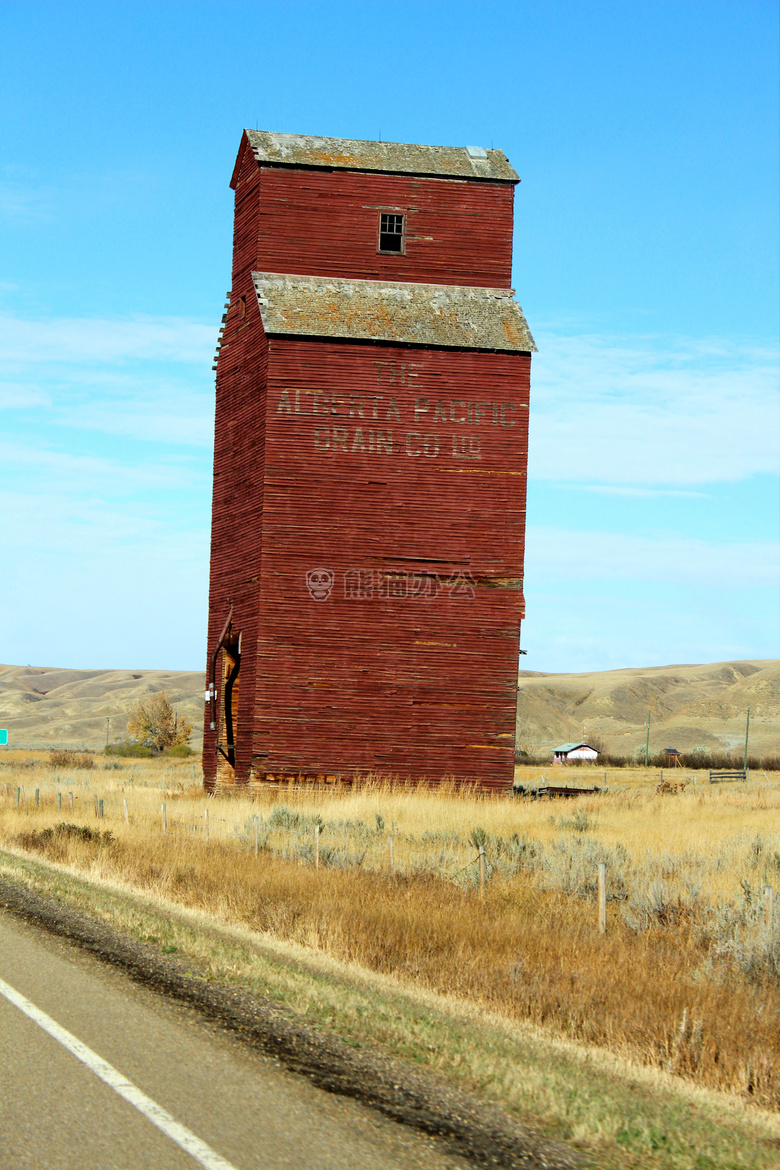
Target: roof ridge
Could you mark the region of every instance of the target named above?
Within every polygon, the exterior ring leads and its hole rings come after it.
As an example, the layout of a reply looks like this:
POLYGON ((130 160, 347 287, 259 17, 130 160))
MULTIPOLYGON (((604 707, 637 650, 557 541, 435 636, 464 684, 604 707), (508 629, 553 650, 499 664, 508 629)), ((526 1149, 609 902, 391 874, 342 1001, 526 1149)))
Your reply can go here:
POLYGON ((258 163, 274 165, 378 171, 458 178, 485 181, 519 182, 519 177, 502 149, 389 142, 290 134, 246 129, 244 133, 258 163))

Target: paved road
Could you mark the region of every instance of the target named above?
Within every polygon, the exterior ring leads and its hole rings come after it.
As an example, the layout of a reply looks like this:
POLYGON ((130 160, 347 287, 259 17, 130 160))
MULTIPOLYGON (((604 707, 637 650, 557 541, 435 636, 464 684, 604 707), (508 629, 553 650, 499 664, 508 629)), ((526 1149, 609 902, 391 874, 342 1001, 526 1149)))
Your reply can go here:
POLYGON ((322 1092, 231 1038, 211 1031, 198 1015, 132 983, 128 978, 62 940, 0 913, 0 978, 7 986, 4 994, 0 985, 0 1165, 6 1170, 29 1167, 44 1170, 194 1170, 209 1165, 207 1151, 235 1170, 288 1168, 398 1170, 464 1170, 467 1162, 444 1151, 438 1143, 396 1124, 351 1101, 322 1092), (173 1121, 170 1137, 65 1047, 68 1033, 113 1069, 115 1082, 131 1081, 137 1100, 161 1107, 173 1121), (176 1142, 189 1132, 202 1143, 200 1161, 176 1142), (43 1029, 47 1017, 67 1031, 56 1038, 43 1029), (8 1001, 8 987, 27 1001, 27 1008, 8 1001))

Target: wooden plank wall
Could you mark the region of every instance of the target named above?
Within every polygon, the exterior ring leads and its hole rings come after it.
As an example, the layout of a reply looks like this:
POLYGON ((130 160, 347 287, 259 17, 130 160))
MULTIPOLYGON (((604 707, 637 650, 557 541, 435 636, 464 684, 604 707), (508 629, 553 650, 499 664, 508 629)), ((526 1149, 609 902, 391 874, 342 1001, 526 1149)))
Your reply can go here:
MULTIPOLYGON (((207 665, 230 609, 234 606, 233 631, 241 633, 241 659, 235 780, 248 781, 251 766, 262 533, 266 375, 268 348, 250 275, 256 260, 259 174, 252 155, 245 155, 236 194, 232 291, 218 360, 216 402, 207 665)), ((203 752, 204 777, 207 788, 213 788, 219 770, 220 780, 233 780, 222 757, 217 756, 215 738, 206 712, 203 752)), ((217 684, 221 690, 222 672, 218 667, 217 684)))
POLYGON ((440 779, 446 776, 504 786, 512 781, 517 670, 522 596, 530 355, 424 349, 271 338, 269 360, 261 603, 253 757, 256 774, 372 773, 440 779), (326 600, 312 598, 305 574, 318 568, 333 573, 333 588, 326 600))
POLYGON ((502 182, 483 182, 337 170, 333 171, 262 166, 257 269, 262 271, 444 284, 510 287, 511 273, 514 185, 502 182), (381 209, 407 215, 406 254, 379 254, 376 250, 381 209))
MULTIPOLYGON (((508 288, 510 281, 513 185, 262 166, 245 150, 236 177, 232 291, 218 364, 208 642, 210 657, 231 605, 242 642, 235 777, 220 768, 220 781, 274 775, 379 774, 511 783, 523 564, 530 356, 266 337, 251 281, 252 270, 508 288), (408 215, 407 255, 378 256, 376 234, 380 209, 402 211, 408 215), (314 600, 305 577, 312 568, 334 573, 328 600, 314 600)), ((204 776, 208 789, 218 780, 215 740, 205 719, 204 776)))

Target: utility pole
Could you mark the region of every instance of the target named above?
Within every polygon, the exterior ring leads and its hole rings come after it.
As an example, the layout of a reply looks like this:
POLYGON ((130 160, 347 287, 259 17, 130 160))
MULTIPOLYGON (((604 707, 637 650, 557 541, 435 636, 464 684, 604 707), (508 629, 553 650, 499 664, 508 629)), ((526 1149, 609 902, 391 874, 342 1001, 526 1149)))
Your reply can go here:
POLYGON ((645 767, 648 767, 649 749, 650 718, 651 714, 649 709, 647 712, 647 720, 646 725, 647 729, 646 734, 645 757, 645 767))
POLYGON ((745 742, 744 757, 744 767, 745 773, 747 773, 748 761, 749 726, 750 718, 750 705, 747 709, 745 742))

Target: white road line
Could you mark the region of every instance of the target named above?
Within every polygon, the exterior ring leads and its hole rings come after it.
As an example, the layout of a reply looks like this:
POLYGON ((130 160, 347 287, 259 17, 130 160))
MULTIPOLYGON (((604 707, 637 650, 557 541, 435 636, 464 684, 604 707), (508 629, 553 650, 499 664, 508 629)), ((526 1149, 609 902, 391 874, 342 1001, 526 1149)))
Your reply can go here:
POLYGON ((183 1150, 190 1155, 207 1170, 237 1170, 234 1166, 223 1158, 113 1067, 6 982, 0 979, 0 994, 25 1014, 85 1065, 107 1085, 134 1107, 183 1150))

